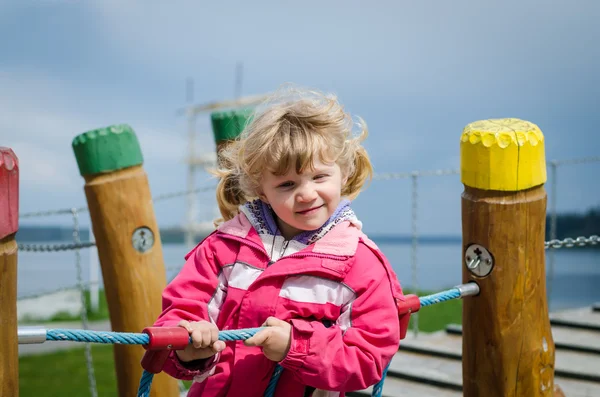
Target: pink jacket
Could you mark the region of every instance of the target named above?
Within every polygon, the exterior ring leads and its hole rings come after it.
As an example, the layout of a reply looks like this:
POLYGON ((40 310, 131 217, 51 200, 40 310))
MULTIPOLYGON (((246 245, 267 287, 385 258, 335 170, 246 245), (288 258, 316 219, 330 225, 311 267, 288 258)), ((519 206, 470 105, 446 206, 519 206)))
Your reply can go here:
MULTIPOLYGON (((274 397, 303 397, 307 386, 336 392, 321 392, 319 396, 344 396, 344 392, 364 389, 380 380, 384 369, 399 347, 400 329, 396 300, 403 297, 400 286, 390 266, 374 244, 357 228, 346 221, 337 225, 318 241, 304 249, 271 263, 260 237, 244 215, 240 214, 209 236, 186 256, 186 262, 178 276, 168 285, 163 294, 163 310, 155 326, 174 326, 182 319, 214 321, 220 330, 259 327, 270 315, 292 323, 292 340, 289 352, 280 365, 284 368, 274 397)), ((194 380, 188 397, 245 396, 262 396, 277 363, 266 358, 258 347, 248 347, 239 342, 228 342, 225 350, 193 368, 181 364, 173 351, 162 370, 177 379, 194 380)))

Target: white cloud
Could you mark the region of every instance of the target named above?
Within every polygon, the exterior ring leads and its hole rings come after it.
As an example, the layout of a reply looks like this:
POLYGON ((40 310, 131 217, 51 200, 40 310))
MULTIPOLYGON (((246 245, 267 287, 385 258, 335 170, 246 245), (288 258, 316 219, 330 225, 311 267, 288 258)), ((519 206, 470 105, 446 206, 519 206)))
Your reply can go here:
MULTIPOLYGON (((173 126, 170 128, 157 128, 133 121, 132 124, 140 142, 144 158, 159 162, 166 161, 175 161, 183 164, 188 153, 189 145, 188 133, 187 130, 183 131, 181 126, 173 126)), ((214 150, 214 144, 210 129, 209 119, 203 118, 196 123, 196 132, 195 147, 197 153, 212 151, 214 150)))
POLYGON ((10 70, 0 70, 0 107, 2 111, 0 119, 0 137, 4 140, 14 138, 21 135, 27 135, 28 139, 32 138, 46 144, 74 137, 76 132, 86 128, 85 121, 73 113, 66 120, 61 113, 69 109, 69 87, 64 83, 43 74, 35 70, 24 68, 18 71, 10 70))
POLYGON ((24 72, 19 73, 0 71, 0 107, 2 111, 0 119, 0 143, 13 149, 20 160, 20 177, 22 190, 30 189, 37 192, 50 188, 75 191, 79 186, 74 178, 78 174, 73 169, 76 165, 70 149, 70 140, 76 131, 80 131, 86 127, 85 121, 77 115, 65 111, 65 91, 62 84, 43 75, 24 72))
MULTIPOLYGON (((196 79, 199 103, 233 93, 233 69, 236 60, 244 60, 244 93, 268 90, 286 80, 333 90, 370 124, 372 134, 366 142, 379 171, 405 171, 458 166, 458 138, 464 123, 499 113, 520 114, 548 123, 548 144, 565 150, 563 157, 577 157, 579 152, 593 150, 594 145, 564 145, 560 135, 550 140, 551 130, 560 131, 575 111, 564 105, 570 103, 594 126, 593 108, 582 108, 577 98, 594 98, 593 82, 597 80, 598 51, 585 51, 585 37, 597 37, 599 25, 593 19, 600 2, 589 0, 572 3, 551 1, 538 8, 515 0, 473 7, 465 0, 448 3, 388 2, 373 4, 347 3, 343 8, 336 4, 303 2, 293 6, 271 2, 228 4, 185 1, 175 4, 108 0, 52 9, 65 23, 58 30, 33 1, 16 20, 0 6, 0 20, 19 21, 12 48, 4 55, 12 70, 0 67, 0 144, 13 147, 23 162, 23 189, 67 190, 69 182, 78 188, 79 196, 61 198, 59 206, 81 203, 81 181, 70 145, 72 138, 81 132, 123 120, 133 126, 142 146, 146 168, 157 194, 185 189, 185 158, 188 148, 185 118, 172 119, 172 112, 183 100, 183 79, 190 74, 196 79), (47 42, 65 45, 64 52, 49 50, 47 42)), ((211 151, 214 147, 208 117, 199 120, 198 131, 203 132, 196 148, 211 151)), ((592 132, 583 128, 569 128, 570 142, 585 142, 592 132)), ((174 216, 170 207, 164 211, 170 219, 174 216)))
POLYGON ((25 141, 16 141, 11 146, 19 158, 20 170, 19 175, 21 190, 30 190, 39 192, 48 191, 59 189, 63 191, 67 190, 73 192, 81 190, 81 181, 74 178, 73 167, 76 166, 74 159, 57 155, 56 151, 39 144, 25 141))
POLYGON ((453 80, 488 82, 491 71, 500 70, 515 77, 533 78, 544 65, 569 64, 572 59, 585 57, 592 61, 590 51, 581 53, 576 44, 591 35, 599 34, 594 18, 598 10, 598 1, 580 1, 577 6, 567 2, 551 1, 537 7, 516 0, 493 4, 473 5, 471 0, 436 3, 434 7, 426 2, 380 2, 366 5, 353 1, 342 7, 334 3, 306 1, 296 4, 287 4, 265 1, 232 4, 185 1, 175 3, 106 0, 89 4, 98 18, 98 28, 121 57, 159 73, 167 69, 185 73, 219 74, 217 68, 232 67, 235 60, 244 60, 248 71, 256 80, 265 80, 272 76, 306 79, 311 75, 323 82, 334 80, 339 84, 368 85, 370 89, 387 87, 392 82, 402 81, 402 91, 416 96, 433 91, 439 94, 457 95, 448 87, 453 80), (563 55, 557 59, 557 50, 563 55), (162 56, 156 56, 158 48, 162 56))
MULTIPOLYGON (((105 119, 107 115, 99 115, 97 110, 93 106, 81 107, 74 87, 33 70, 9 71, 0 69, 0 145, 12 148, 18 156, 20 163, 21 194, 25 196, 60 190, 63 196, 67 193, 73 193, 73 202, 61 204, 72 205, 80 201, 82 181, 71 146, 72 139, 80 133, 107 124, 99 120, 105 119)), ((138 122, 134 116, 130 122, 137 134, 147 164, 151 167, 165 163, 172 164, 183 163, 187 148, 187 143, 184 134, 177 130, 147 125, 142 119, 138 122)), ((208 139, 206 135, 198 141, 200 145, 207 146, 208 139)))
MULTIPOLYGON (((99 22, 96 26, 119 57, 135 64, 143 65, 145 73, 163 74, 165 69, 181 73, 210 76, 223 80, 222 68, 231 68, 231 74, 226 78, 233 78, 233 68, 236 61, 245 61, 245 74, 256 81, 275 80, 281 83, 290 79, 298 79, 310 84, 313 77, 323 84, 333 78, 338 82, 343 75, 347 84, 367 79, 388 83, 390 77, 411 70, 416 73, 423 66, 422 45, 412 39, 424 28, 408 13, 419 14, 423 12, 422 7, 411 5, 408 11, 397 5, 361 6, 358 2, 345 6, 313 1, 290 5, 269 2, 228 4, 195 2, 159 3, 104 1, 90 4, 99 22), (161 56, 155 57, 159 48, 161 56)), ((434 43, 436 50, 451 51, 434 43)))

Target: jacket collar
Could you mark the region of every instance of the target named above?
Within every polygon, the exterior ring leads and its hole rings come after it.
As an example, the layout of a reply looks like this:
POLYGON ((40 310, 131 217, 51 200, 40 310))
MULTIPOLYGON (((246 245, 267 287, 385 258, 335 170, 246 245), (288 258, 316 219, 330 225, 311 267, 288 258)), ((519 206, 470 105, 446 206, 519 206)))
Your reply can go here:
MULTIPOLYGON (((334 225, 319 239, 307 249, 314 253, 339 256, 353 256, 356 252, 360 238, 363 234, 360 229, 361 224, 352 222, 349 220, 344 220, 334 225)), ((244 239, 251 241, 255 244, 262 246, 262 241, 257 231, 244 213, 240 212, 236 217, 220 225, 217 230, 218 232, 244 239)))
MULTIPOLYGON (((257 199, 246 203, 240 207, 240 211, 244 214, 254 228, 263 239, 267 236, 270 238, 274 236, 281 236, 276 220, 276 217, 271 207, 260 199, 257 199)), ((350 201, 346 199, 342 199, 334 212, 326 222, 320 227, 314 230, 303 231, 291 239, 305 246, 316 242, 325 235, 337 224, 347 220, 353 223, 360 229, 363 225, 358 219, 350 206, 350 201)))

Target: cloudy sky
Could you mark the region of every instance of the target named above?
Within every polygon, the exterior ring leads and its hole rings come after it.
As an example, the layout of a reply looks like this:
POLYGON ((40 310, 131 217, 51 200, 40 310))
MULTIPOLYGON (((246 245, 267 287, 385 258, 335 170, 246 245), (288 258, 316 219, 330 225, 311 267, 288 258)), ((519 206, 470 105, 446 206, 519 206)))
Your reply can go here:
MULTIPOLYGON (((130 123, 140 139, 153 195, 185 190, 186 122, 176 111, 185 105, 185 80, 191 76, 195 81, 194 100, 198 103, 229 99, 235 94, 235 63, 243 62, 243 95, 265 93, 289 82, 337 93, 349 111, 366 119, 371 133, 366 145, 378 173, 457 168, 459 164, 459 139, 463 126, 475 120, 512 116, 537 123, 545 134, 547 160, 600 156, 600 111, 600 3, 596 0, 418 1, 305 1, 292 3, 276 1, 230 2, 176 1, 171 2, 44 0, 0 0, 0 145, 13 148, 21 162, 21 213, 85 205, 83 186, 70 145, 73 138, 84 131, 117 123, 130 123)), ((354 204, 369 233, 410 233, 410 180, 374 181, 354 204)), ((419 230, 431 234, 460 234, 460 195, 463 189, 458 176, 427 177, 419 180, 419 230)), ((583 211, 600 204, 599 164, 560 166, 558 174, 558 210, 583 211)), ((184 199, 157 202, 155 208, 160 226, 171 226, 185 222, 184 199)), ((197 148, 214 151, 207 115, 197 121, 202 134, 197 148)), ((212 216, 214 199, 210 193, 199 196, 203 215, 212 216)), ((25 219, 23 223, 69 224, 69 218, 25 219)), ((200 176, 197 185, 212 183, 206 176, 200 176)))

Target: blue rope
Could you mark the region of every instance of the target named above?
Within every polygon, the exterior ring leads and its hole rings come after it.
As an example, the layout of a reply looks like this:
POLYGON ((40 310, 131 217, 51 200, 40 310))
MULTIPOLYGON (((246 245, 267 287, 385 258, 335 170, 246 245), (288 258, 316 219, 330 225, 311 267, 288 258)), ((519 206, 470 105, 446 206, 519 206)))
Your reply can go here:
MULTIPOLYGON (((111 344, 128 344, 145 345, 149 343, 149 335, 142 333, 131 333, 65 329, 50 329, 46 331, 46 340, 55 341, 68 341, 87 342, 111 344)), ((461 294, 458 288, 451 289, 427 296, 419 297, 420 305, 422 307, 428 306, 445 301, 460 298, 461 294)), ((264 327, 257 328, 251 328, 235 330, 227 330, 219 331, 219 340, 226 341, 244 340, 248 339, 264 327)), ((152 382, 154 374, 144 370, 140 381, 140 385, 138 391, 138 397, 149 397, 152 382)), ((272 397, 283 369, 280 365, 276 365, 268 386, 264 393, 264 397, 272 397)), ((383 389, 383 384, 389 368, 389 363, 383 372, 382 378, 373 388, 372 397, 380 397, 383 389)))
MULTIPOLYGON (((51 341, 66 341, 85 342, 111 344, 145 345, 149 343, 149 336, 144 333, 137 333, 115 332, 69 329, 48 329, 46 332, 46 340, 51 341)), ((234 330, 229 330, 219 331, 219 340, 226 341, 244 340, 248 339, 262 329, 262 327, 252 328, 234 330)), ((190 337, 190 343, 192 342, 190 337)))
POLYGON ((278 364, 277 364, 266 389, 264 395, 264 397, 270 397, 274 395, 274 392, 281 374, 283 371, 283 367, 282 367, 278 364))
MULTIPOLYGON (((142 333, 109 332, 101 331, 66 329, 50 329, 46 331, 46 340, 53 341, 66 341, 87 342, 111 344, 145 345, 150 342, 148 334, 142 333)), ((234 330, 227 330, 219 331, 219 340, 226 341, 247 340, 263 328, 253 328, 234 330)), ((144 369, 138 390, 138 397, 149 397, 154 374, 145 370, 144 369)), ((283 369, 278 365, 273 376, 277 375, 275 379, 275 384, 283 369)), ((271 388, 274 392, 275 385, 271 388)), ((190 343, 192 342, 190 337, 190 343)))
POLYGON ((445 301, 460 298, 461 296, 460 290, 457 288, 454 288, 434 294, 421 297, 419 297, 421 307, 425 307, 428 306, 445 301))
MULTIPOLYGON (((248 339, 254 335, 264 327, 259 327, 257 328, 251 328, 235 330, 229 330, 219 331, 218 339, 224 341, 229 341, 244 340, 248 339)), ((140 380, 140 384, 138 388, 138 393, 137 397, 149 397, 150 393, 151 385, 153 380, 154 374, 145 370, 144 369, 142 376, 140 380)), ((190 336, 190 338, 190 344, 192 341, 190 336)))
POLYGON ((110 344, 115 344, 144 345, 149 343, 149 335, 142 333, 106 332, 102 331, 79 330, 69 329, 48 329, 46 335, 46 340, 53 341, 65 341, 88 342, 110 344))
POLYGON ((153 380, 154 374, 145 370, 144 370, 141 378, 137 396, 140 397, 148 397, 150 396, 150 392, 151 386, 153 380))
POLYGON ((386 377, 390 364, 389 362, 388 364, 384 370, 381 380, 374 385, 373 388, 372 393, 372 397, 382 397, 383 385, 386 377))
MULTIPOLYGON (((460 298, 460 291, 456 288, 454 288, 449 290, 427 296, 419 297, 420 305, 422 307, 428 306, 445 301, 460 298)), ((383 389, 383 384, 387 374, 390 364, 388 364, 384 370, 381 380, 373 386, 372 397, 381 397, 383 389)))

